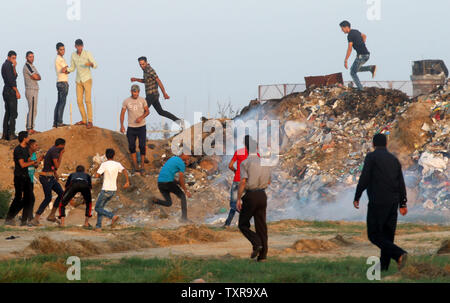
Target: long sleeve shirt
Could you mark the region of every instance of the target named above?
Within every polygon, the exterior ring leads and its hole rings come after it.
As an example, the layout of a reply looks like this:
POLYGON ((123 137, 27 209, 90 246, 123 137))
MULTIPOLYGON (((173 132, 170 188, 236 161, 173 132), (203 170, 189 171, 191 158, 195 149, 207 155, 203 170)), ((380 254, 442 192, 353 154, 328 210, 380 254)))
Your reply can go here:
POLYGON ((76 51, 72 54, 71 59, 71 65, 68 69, 69 72, 73 72, 77 69, 76 78, 76 83, 85 82, 89 80, 92 79, 91 68, 90 66, 86 66, 86 63, 90 62, 93 63, 93 68, 95 69, 97 68, 97 64, 92 55, 89 51, 83 50, 81 54, 79 56, 76 51))
POLYGON ((12 64, 9 60, 6 60, 3 64, 1 70, 2 77, 4 82, 4 86, 10 88, 17 87, 16 78, 17 80, 17 75, 14 71, 14 68, 12 64))
POLYGON ((376 148, 376 151, 370 153, 366 156, 363 169, 357 187, 354 200, 359 201, 364 190, 366 190, 369 198, 369 203, 373 203, 375 205, 385 205, 391 203, 399 203, 401 207, 405 207, 407 200, 406 188, 403 176, 401 165, 398 159, 385 148, 376 148))

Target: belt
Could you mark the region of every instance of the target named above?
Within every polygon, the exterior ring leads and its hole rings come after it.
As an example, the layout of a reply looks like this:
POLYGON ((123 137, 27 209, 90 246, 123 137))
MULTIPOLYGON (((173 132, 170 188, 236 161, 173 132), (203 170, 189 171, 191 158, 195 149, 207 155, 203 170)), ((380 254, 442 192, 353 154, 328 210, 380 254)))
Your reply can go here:
POLYGON ((54 176, 54 173, 52 172, 40 172, 39 175, 42 176, 50 177, 54 176))
POLYGON ((265 189, 247 189, 246 192, 259 192, 260 191, 265 192, 265 189))

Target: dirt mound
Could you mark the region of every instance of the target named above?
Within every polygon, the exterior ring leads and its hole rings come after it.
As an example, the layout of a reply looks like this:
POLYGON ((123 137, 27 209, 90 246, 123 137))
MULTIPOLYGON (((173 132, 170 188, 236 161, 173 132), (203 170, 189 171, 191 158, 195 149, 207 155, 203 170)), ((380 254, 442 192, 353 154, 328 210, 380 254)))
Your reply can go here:
POLYGON ((317 253, 334 249, 344 246, 349 246, 353 244, 349 239, 345 239, 342 235, 338 235, 333 238, 328 240, 312 239, 302 239, 297 241, 289 248, 285 249, 285 253, 291 253, 295 252, 300 253, 317 253))
POLYGON ((417 262, 406 265, 401 272, 401 275, 410 279, 415 279, 413 280, 424 278, 450 277, 450 268, 447 266, 443 268, 434 265, 429 263, 415 263, 417 262))
POLYGON ((438 250, 437 253, 438 255, 445 254, 450 254, 450 240, 446 240, 442 242, 441 246, 438 250))
POLYGON ((144 248, 163 247, 174 245, 203 243, 208 242, 216 242, 223 241, 225 238, 222 232, 215 232, 205 226, 200 226, 191 225, 184 226, 175 230, 166 230, 144 231, 131 234, 122 234, 110 240, 99 242, 81 239, 62 241, 57 241, 45 236, 39 237, 33 240, 23 253, 18 253, 24 255, 66 255, 87 256, 136 250, 144 248))

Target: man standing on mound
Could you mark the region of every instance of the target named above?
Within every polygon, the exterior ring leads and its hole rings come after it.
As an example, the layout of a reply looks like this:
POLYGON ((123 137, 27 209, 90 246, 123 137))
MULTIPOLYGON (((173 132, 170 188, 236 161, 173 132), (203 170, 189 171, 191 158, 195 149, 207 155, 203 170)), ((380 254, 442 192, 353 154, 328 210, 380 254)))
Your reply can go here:
POLYGON ((99 195, 95 206, 95 210, 97 213, 97 218, 96 231, 101 231, 102 223, 102 217, 104 216, 112 220, 111 225, 112 227, 118 220, 120 217, 104 209, 106 205, 112 198, 116 194, 117 190, 117 181, 118 173, 123 173, 126 179, 126 183, 123 187, 124 189, 128 188, 130 184, 129 181, 128 173, 121 163, 114 161, 115 152, 114 149, 107 149, 105 153, 107 161, 101 164, 95 176, 97 179, 103 174, 103 184, 102 189, 99 195))
POLYGON ((406 262, 407 256, 407 252, 394 244, 394 239, 397 222, 397 211, 404 216, 407 214, 407 201, 406 190, 401 165, 397 158, 387 150, 387 137, 382 134, 378 134, 373 137, 373 143, 375 150, 367 155, 364 162, 364 167, 358 183, 353 204, 356 209, 359 209, 359 201, 364 190, 367 190, 369 200, 367 218, 367 231, 369 240, 381 249, 380 265, 382 271, 388 271, 390 260, 394 259, 398 264, 399 269, 403 268, 406 262))

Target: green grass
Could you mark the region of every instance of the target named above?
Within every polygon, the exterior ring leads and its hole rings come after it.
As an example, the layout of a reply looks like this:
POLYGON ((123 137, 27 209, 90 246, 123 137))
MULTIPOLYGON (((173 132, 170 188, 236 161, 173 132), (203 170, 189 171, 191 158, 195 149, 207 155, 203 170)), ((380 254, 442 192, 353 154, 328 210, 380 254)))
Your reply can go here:
MULTIPOLYGON (((366 272, 368 268, 365 258, 347 258, 334 261, 324 259, 302 258, 294 258, 281 260, 271 259, 265 263, 259 263, 244 259, 198 259, 182 258, 160 259, 143 259, 134 257, 117 260, 81 260, 81 282, 189 282, 200 277, 208 282, 273 282, 277 283, 330 282, 362 282, 379 283, 379 281, 367 281, 366 272)), ((28 259, 5 261, 0 262, 0 282, 67 282, 65 258, 53 256, 41 256, 28 259)), ((409 258, 411 266, 401 274, 397 274, 396 265, 392 264, 390 271, 381 277, 394 275, 395 279, 388 280, 384 282, 450 282, 450 273, 443 268, 450 263, 450 256, 421 256, 409 258)))

